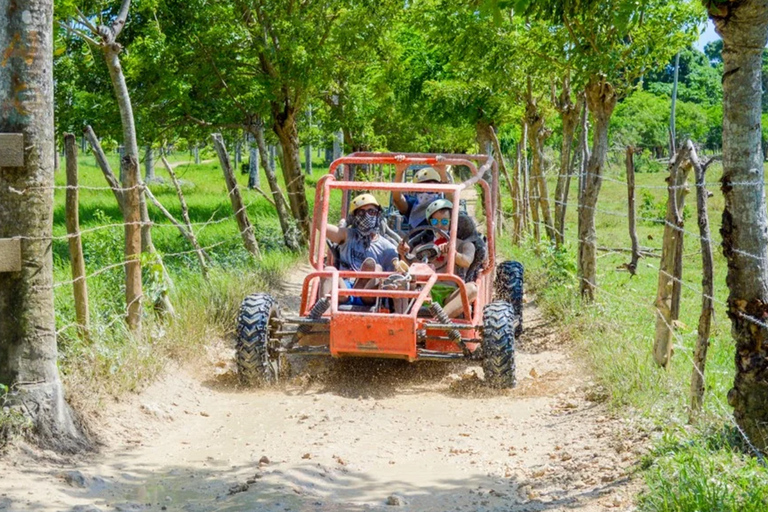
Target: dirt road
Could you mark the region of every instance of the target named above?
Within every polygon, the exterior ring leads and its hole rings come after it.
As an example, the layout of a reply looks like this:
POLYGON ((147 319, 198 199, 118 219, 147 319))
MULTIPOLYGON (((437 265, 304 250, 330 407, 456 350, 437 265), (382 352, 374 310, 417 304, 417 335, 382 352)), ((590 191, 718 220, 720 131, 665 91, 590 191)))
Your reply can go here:
MULTIPOLYGON (((97 428, 105 444, 99 454, 74 461, 26 448, 16 449, 0 460, 0 511, 256 511, 330 511, 401 510, 425 512, 460 511, 570 511, 633 510, 632 496, 638 485, 626 476, 643 449, 644 441, 618 420, 610 419, 600 402, 599 390, 569 356, 556 332, 543 321, 533 304, 526 305, 526 331, 518 344, 518 387, 512 391, 492 392, 481 386, 479 365, 418 364, 368 360, 310 362, 289 385, 274 390, 238 389, 232 370, 232 349, 223 343, 211 349, 193 369, 170 369, 166 377, 139 396, 106 408, 97 428)), ((281 295, 295 296, 294 282, 281 295)))

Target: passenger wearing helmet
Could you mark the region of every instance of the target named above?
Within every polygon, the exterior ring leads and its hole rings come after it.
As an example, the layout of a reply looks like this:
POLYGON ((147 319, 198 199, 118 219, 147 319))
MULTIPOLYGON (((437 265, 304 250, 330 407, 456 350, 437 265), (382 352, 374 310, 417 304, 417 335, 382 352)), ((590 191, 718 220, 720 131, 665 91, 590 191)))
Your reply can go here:
MULTIPOLYGON (((411 228, 426 225, 426 209, 429 204, 435 200, 441 198, 442 194, 431 192, 424 192, 404 195, 398 191, 393 191, 392 196, 393 202, 401 214, 405 216, 407 221, 411 228)), ((430 167, 424 167, 416 172, 413 179, 414 183, 426 184, 435 183, 441 183, 445 181, 444 176, 434 168, 430 167)), ((395 177, 395 182, 401 182, 405 168, 397 170, 395 177)))
MULTIPOLYGON (((430 226, 440 230, 443 234, 438 235, 433 242, 437 247, 440 253, 431 263, 439 274, 449 272, 447 265, 448 259, 447 254, 450 248, 448 236, 451 228, 452 202, 445 199, 438 199, 429 204, 425 211, 427 220, 430 226)), ((463 309, 459 292, 454 283, 438 282, 432 288, 431 299, 441 305, 448 317, 454 318, 460 315, 463 309)), ((471 266, 475 258, 475 244, 459 239, 456 244, 455 267, 455 272, 458 276, 463 278, 467 269, 471 266)), ((470 303, 477 297, 477 287, 474 282, 468 282, 465 286, 470 303)), ((398 245, 398 251, 403 258, 410 250, 408 243, 404 240, 398 245)))
MULTIPOLYGON (((381 220, 381 208, 375 197, 370 194, 361 194, 352 199, 350 206, 348 227, 344 227, 328 224, 326 231, 326 237, 332 242, 339 244, 339 260, 336 264, 339 270, 370 271, 393 271, 398 258, 396 247, 388 240, 379 234, 379 228, 381 220)), ((377 284, 370 279, 346 279, 341 282, 347 288, 372 288, 377 284)), ((330 282, 324 280, 321 286, 321 297, 330 292, 330 282)), ((352 303, 365 303, 358 298, 352 298, 352 303)))

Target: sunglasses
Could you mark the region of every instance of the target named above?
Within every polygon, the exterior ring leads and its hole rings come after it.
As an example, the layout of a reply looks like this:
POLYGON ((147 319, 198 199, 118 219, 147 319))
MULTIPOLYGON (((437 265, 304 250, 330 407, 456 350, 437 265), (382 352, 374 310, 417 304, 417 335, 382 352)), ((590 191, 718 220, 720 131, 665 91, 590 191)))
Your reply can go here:
POLYGON ((441 225, 445 227, 449 226, 450 222, 450 219, 439 219, 434 218, 430 219, 431 226, 436 226, 441 225))
POLYGON ((379 210, 375 208, 370 208, 372 209, 359 209, 355 212, 355 216, 359 217, 363 217, 366 215, 372 217, 378 216, 379 214, 379 210))

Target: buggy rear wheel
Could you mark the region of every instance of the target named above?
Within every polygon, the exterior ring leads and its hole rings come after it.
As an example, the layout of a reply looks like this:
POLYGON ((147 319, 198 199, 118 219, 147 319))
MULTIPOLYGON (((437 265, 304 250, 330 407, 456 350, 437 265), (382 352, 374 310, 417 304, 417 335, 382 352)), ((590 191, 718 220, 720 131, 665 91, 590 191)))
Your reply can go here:
POLYGON ((512 388, 516 385, 515 370, 515 329, 516 317, 512 305, 505 301, 497 300, 485 306, 483 313, 483 333, 482 338, 483 370, 487 385, 494 388, 512 388))
POLYGON ((504 261, 497 266, 494 284, 495 294, 497 300, 505 301, 512 305, 517 319, 517 323, 514 335, 518 337, 522 334, 523 326, 523 296, 524 268, 522 264, 516 261, 504 261))
POLYGON ((262 293, 247 296, 241 306, 238 318, 236 353, 236 357, 239 379, 242 384, 251 385, 275 384, 279 381, 283 368, 283 362, 275 341, 272 336, 279 324, 280 316, 279 306, 272 296, 262 293))

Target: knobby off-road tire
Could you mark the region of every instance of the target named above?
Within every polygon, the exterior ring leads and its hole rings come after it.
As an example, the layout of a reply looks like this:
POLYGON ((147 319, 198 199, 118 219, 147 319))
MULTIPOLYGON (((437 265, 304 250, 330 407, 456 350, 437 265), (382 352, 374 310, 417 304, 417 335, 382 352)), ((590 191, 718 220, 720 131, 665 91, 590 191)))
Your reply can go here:
POLYGON ((524 268, 521 263, 514 261, 504 261, 497 266, 494 286, 496 299, 507 302, 513 306, 517 320, 515 333, 515 337, 519 337, 522 333, 523 327, 523 298, 524 268))
POLYGON ((482 340, 483 368, 486 384, 494 388, 512 388, 516 385, 515 370, 515 336, 516 318, 512 305, 505 301, 497 300, 485 306, 483 314, 483 333, 482 340))
POLYGON ((239 379, 242 384, 259 386, 278 383, 283 369, 282 357, 274 351, 274 347, 270 341, 270 335, 274 327, 274 320, 279 318, 280 313, 278 304, 273 297, 267 294, 260 293, 248 296, 242 303, 238 319, 236 353, 236 357, 239 379))

